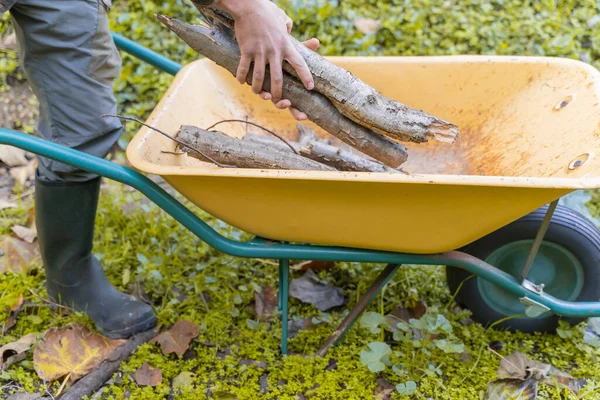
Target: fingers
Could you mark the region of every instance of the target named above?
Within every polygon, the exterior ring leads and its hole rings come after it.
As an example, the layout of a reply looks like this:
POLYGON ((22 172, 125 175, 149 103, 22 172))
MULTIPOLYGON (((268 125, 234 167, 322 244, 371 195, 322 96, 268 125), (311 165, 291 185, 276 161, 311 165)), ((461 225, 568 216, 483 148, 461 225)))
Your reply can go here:
POLYGON ((306 114, 293 107, 291 107, 289 108, 290 112, 295 119, 299 121, 307 120, 308 118, 306 114))
POLYGON ((244 84, 246 82, 248 73, 249 71, 251 60, 250 58, 244 55, 242 55, 240 62, 237 69, 236 78, 240 84, 244 84))
POLYGON ((253 93, 258 94, 262 91, 264 81, 265 69, 265 59, 261 56, 255 58, 254 63, 253 75, 252 82, 252 89, 253 93))
POLYGON ((260 97, 264 100, 270 100, 272 97, 270 93, 268 92, 264 92, 264 91, 260 93, 260 97))
POLYGON ((282 110, 290 107, 291 106, 291 102, 289 100, 285 99, 283 99, 276 103, 275 105, 278 109, 282 109, 282 110))
POLYGON ((271 88, 270 92, 274 103, 278 103, 282 97, 282 90, 283 78, 282 63, 281 58, 275 55, 269 60, 269 69, 271 77, 271 88))
POLYGON ((286 23, 287 33, 290 34, 293 28, 293 20, 290 18, 286 16, 286 23))
POLYGON ((312 38, 302 43, 311 50, 314 51, 316 51, 320 45, 320 41, 316 38, 312 38))
POLYGON ((301 55, 294 49, 290 53, 290 54, 286 59, 293 67, 296 71, 300 79, 306 88, 306 89, 311 90, 314 88, 314 81, 311 73, 305 61, 301 55))

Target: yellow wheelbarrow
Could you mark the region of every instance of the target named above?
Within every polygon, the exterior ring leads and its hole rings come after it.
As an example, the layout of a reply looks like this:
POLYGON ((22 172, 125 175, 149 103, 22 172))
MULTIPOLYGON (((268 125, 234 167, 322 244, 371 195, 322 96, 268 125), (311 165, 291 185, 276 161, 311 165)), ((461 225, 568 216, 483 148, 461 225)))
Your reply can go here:
MULTIPOLYGON (((410 174, 266 170, 221 168, 175 152, 175 142, 143 126, 127 148, 127 158, 138 171, 159 175, 191 202, 233 226, 255 235, 250 242, 233 241, 222 236, 139 172, 122 166, 12 131, 0 130, 0 141, 134 186, 211 246, 234 256, 278 259, 280 264, 280 307, 282 311, 282 353, 287 353, 287 339, 289 260, 322 260, 389 263, 318 354, 322 354, 345 332, 402 264, 447 265, 448 284, 460 305, 471 310, 476 321, 487 324, 515 315, 523 316, 505 320, 499 327, 529 331, 553 331, 561 316, 572 322, 600 314, 600 230, 586 218, 557 204, 557 199, 575 190, 600 188, 600 119, 600 73, 589 65, 571 60, 552 58, 484 56, 448 56, 440 57, 335 57, 329 58, 388 96, 457 124, 462 137, 453 144, 432 143, 408 145, 409 160, 403 167, 410 174)), ((206 127, 225 119, 245 119, 271 128, 283 136, 295 140, 296 123, 291 116, 259 98, 210 60, 199 60, 179 69, 171 85, 146 122, 173 136, 182 124, 206 127)), ((161 68, 161 59, 129 42, 116 44, 161 68)), ((240 138, 248 131, 244 124, 232 124, 223 129, 228 134, 240 138)), ((306 123, 320 135, 328 135, 312 123, 306 123)))

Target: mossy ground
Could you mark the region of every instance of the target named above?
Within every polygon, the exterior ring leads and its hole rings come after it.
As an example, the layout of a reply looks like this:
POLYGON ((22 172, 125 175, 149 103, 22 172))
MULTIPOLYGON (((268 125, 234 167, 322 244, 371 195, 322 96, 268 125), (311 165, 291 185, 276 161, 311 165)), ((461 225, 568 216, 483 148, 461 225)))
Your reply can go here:
MULTIPOLYGON (((158 346, 145 344, 124 364, 104 394, 110 398, 157 399, 204 399, 208 388, 216 398, 265 399, 293 399, 302 394, 315 399, 371 399, 381 377, 396 385, 400 380, 390 369, 375 375, 360 363, 359 351, 380 337, 355 325, 343 341, 324 358, 310 357, 384 266, 339 263, 336 268, 318 274, 343 289, 350 302, 343 309, 324 315, 292 298, 290 314, 295 317, 315 316, 324 322, 290 340, 290 357, 280 357, 280 316, 253 325, 254 290, 268 284, 277 288, 277 266, 272 261, 237 259, 212 250, 143 197, 119 184, 111 183, 104 190, 97 219, 95 253, 100 257, 112 282, 123 290, 144 292, 157 309, 161 325, 168 326, 179 319, 188 319, 202 326, 200 335, 183 357, 164 356, 158 346), (145 360, 163 371, 163 382, 157 387, 140 387, 130 377, 145 360), (193 387, 174 393, 170 381, 184 370, 194 372, 193 387), (264 361, 265 367, 250 365, 242 360, 264 361), (261 390, 261 380, 267 382, 266 394, 261 390)), ((281 3, 294 19, 298 38, 319 37, 323 54, 373 55, 454 54, 459 53, 544 55, 577 58, 600 67, 600 5, 593 0, 502 1, 482 2, 477 0, 361 1, 289 1, 281 3), (358 32, 352 24, 356 17, 381 18, 381 29, 371 35, 358 32)), ((466 315, 451 313, 447 315, 470 357, 434 352, 429 360, 413 368, 426 368, 430 360, 442 369, 443 375, 422 379, 415 399, 482 399, 487 383, 495 378, 500 359, 487 346, 495 341, 504 343, 497 352, 505 357, 515 349, 589 381, 579 398, 596 399, 600 378, 598 351, 582 343, 582 325, 574 328, 572 337, 566 339, 556 335, 512 333, 486 329, 478 324, 464 325, 458 320, 466 315)), ((198 56, 155 22, 152 15, 159 11, 191 22, 198 14, 183 0, 137 1, 117 2, 111 14, 111 28, 184 64, 198 56)), ((37 264, 27 273, 5 273, 0 276, 0 321, 7 317, 9 308, 20 294, 36 306, 22 312, 14 329, 0 339, 0 346, 31 332, 41 332, 53 326, 63 326, 74 320, 90 324, 84 315, 58 313, 40 299, 45 297, 43 269, 37 264)), ((408 307, 420 301, 442 308, 452 298, 446 287, 443 267, 408 266, 400 270, 369 310, 389 312, 400 303, 408 307)), ((116 88, 120 112, 145 118, 169 84, 172 78, 123 54, 124 66, 116 88)), ((30 358, 3 372, 0 384, 19 385, 31 392, 43 392, 44 383, 34 373, 30 358)), ((25 224, 30 204, 26 199, 18 209, 0 211, 0 234, 9 234, 12 224, 25 224)), ((238 239, 246 236, 190 206, 193 210, 222 233, 238 239)), ((0 64, 0 79, 15 75, 15 54, 8 52, 0 64)), ((542 385, 538 399, 559 399, 575 397, 542 385)), ((120 145, 123 149, 138 127, 129 123, 120 145)), ((2 31, 9 27, 8 16, 2 18, 2 31)), ((52 383, 47 390, 54 394, 60 383, 52 383)), ((392 350, 409 351, 395 343, 392 350)), ((592 211, 599 202, 595 196, 592 211)))
MULTIPOLYGON (((280 314, 257 325, 247 323, 257 319, 254 311, 254 290, 268 285, 277 288, 277 267, 272 261, 240 259, 221 254, 208 247, 161 210, 121 184, 111 183, 104 186, 97 221, 95 253, 102 260, 112 282, 121 289, 132 291, 137 284, 157 308, 161 326, 169 326, 179 319, 188 319, 200 325, 201 333, 184 356, 163 356, 159 345, 145 344, 126 362, 121 365, 119 378, 104 391, 107 398, 168 399, 170 394, 182 399, 205 399, 208 387, 218 398, 230 394, 242 399, 294 399, 301 394, 320 399, 372 399, 380 377, 397 384, 398 378, 390 369, 380 374, 373 374, 360 363, 359 352, 379 337, 355 325, 340 345, 323 358, 311 357, 345 315, 343 309, 324 314, 291 298, 291 316, 296 317, 314 316, 323 321, 312 330, 302 331, 290 341, 291 356, 280 357, 280 314), (145 361, 163 371, 163 381, 158 387, 140 387, 130 378, 145 361), (193 387, 172 393, 170 381, 183 371, 193 371, 193 387), (262 393, 261 378, 267 382, 267 393, 262 393), (263 361, 264 365, 249 364, 241 360, 263 361)), ((505 356, 516 350, 569 372, 578 378, 591 379, 579 398, 594 399, 599 395, 594 391, 600 378, 597 350, 583 344, 581 326, 574 328, 572 338, 564 339, 557 335, 512 333, 486 329, 478 324, 465 325, 460 322, 469 312, 446 314, 470 357, 434 352, 430 358, 412 367, 425 368, 430 361, 441 367, 444 375, 421 380, 416 398, 453 399, 478 399, 484 393, 488 382, 494 380, 501 359, 487 348, 492 342, 504 342, 499 354, 505 356)), ((4 319, 20 293, 37 307, 22 312, 15 327, 0 342, 5 344, 31 332, 41 332, 53 326, 63 326, 72 321, 80 321, 91 326, 84 315, 59 313, 42 301, 46 296, 43 284, 43 269, 35 265, 29 273, 7 273, 0 275, 0 319, 4 319)), ((400 303, 410 307, 419 301, 442 308, 452 299, 445 284, 443 267, 407 266, 399 271, 386 288, 384 296, 378 296, 369 309, 387 313, 400 303)), ((319 272, 321 277, 343 288, 351 307, 383 265, 339 263, 335 269, 319 272)), ((32 393, 45 386, 36 375, 29 359, 8 369, 1 379, 16 383, 32 393)), ((231 238, 246 236, 190 206, 216 229, 231 238)), ((562 396, 550 387, 542 387, 539 399, 575 398, 562 396)), ((19 212, 1 215, 3 220, 18 220, 19 212)), ((409 351, 400 344, 392 344, 392 350, 409 351)), ((47 387, 52 394, 58 389, 59 381, 47 387)), ((403 398, 396 392, 391 398, 403 398)), ((1 234, 9 233, 3 226, 1 234)))

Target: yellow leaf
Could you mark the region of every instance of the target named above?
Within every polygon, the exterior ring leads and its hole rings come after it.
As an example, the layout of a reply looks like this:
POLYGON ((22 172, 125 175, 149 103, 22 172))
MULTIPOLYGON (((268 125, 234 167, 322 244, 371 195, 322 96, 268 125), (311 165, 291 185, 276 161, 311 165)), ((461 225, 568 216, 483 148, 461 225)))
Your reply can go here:
POLYGON ((109 339, 90 332, 83 324, 75 323, 69 327, 53 328, 46 331, 40 345, 34 350, 33 365, 39 377, 44 380, 51 382, 64 376, 68 375, 71 382, 75 381, 89 372, 103 361, 125 341, 109 339))

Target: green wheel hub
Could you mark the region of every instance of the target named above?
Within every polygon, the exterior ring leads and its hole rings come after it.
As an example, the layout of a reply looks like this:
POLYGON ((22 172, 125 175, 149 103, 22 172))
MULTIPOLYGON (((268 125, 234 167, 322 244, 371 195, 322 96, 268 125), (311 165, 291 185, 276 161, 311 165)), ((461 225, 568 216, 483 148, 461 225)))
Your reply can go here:
MULTIPOLYGON (((549 294, 559 299, 567 301, 574 301, 579 295, 582 289, 584 281, 584 273, 582 265, 574 255, 564 247, 550 242, 543 241, 528 275, 527 279, 536 284, 544 284, 544 291, 549 294)), ((507 244, 493 251, 484 261, 514 276, 519 276, 535 240, 523 240, 507 244)), ((484 301, 494 310, 507 316, 522 314, 525 310, 524 306, 520 303, 519 298, 498 286, 482 279, 477 277, 478 290, 484 301)), ((547 314, 537 318, 548 318, 547 314)))

